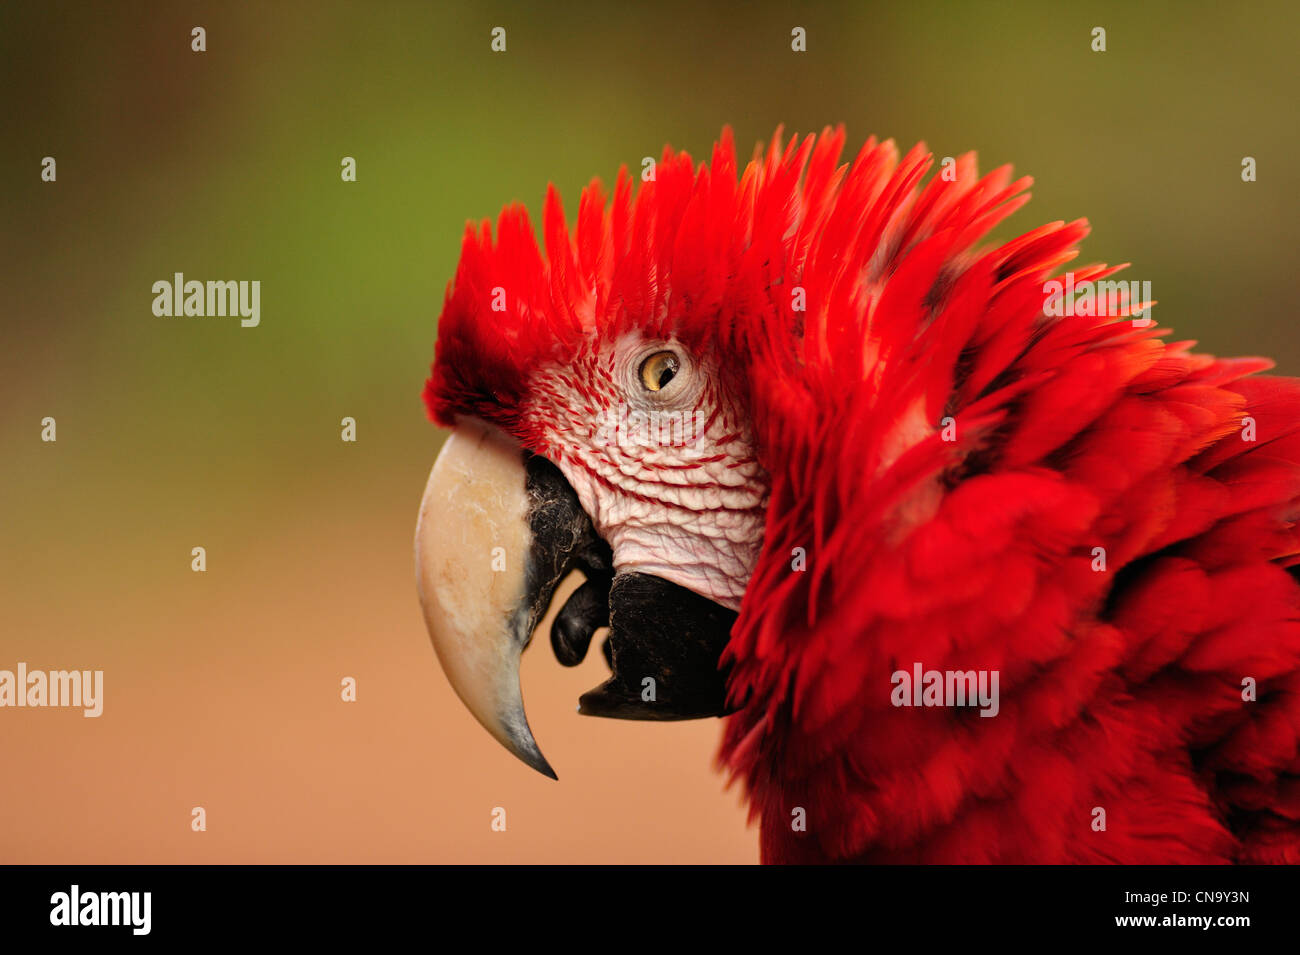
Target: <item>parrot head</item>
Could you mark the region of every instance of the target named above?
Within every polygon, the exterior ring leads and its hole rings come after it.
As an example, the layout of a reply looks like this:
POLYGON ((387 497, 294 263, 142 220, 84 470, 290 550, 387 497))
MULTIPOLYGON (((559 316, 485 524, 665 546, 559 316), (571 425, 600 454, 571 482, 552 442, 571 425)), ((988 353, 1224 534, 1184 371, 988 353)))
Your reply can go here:
POLYGON ((971 244, 1020 203, 1027 178, 1013 183, 1006 168, 978 180, 970 155, 923 192, 917 187, 930 159, 921 145, 900 160, 892 142, 867 141, 848 176, 838 161, 845 133, 829 130, 782 147, 779 135, 739 173, 731 133, 726 129, 706 165, 668 149, 635 191, 625 168, 608 202, 597 180, 582 193, 572 234, 553 186, 545 198, 542 250, 522 206, 507 206, 495 224, 468 225, 438 326, 437 352, 423 395, 430 419, 452 431, 432 469, 421 506, 416 539, 417 580, 427 627, 451 686, 481 724, 520 760, 554 778, 528 726, 519 683, 519 660, 564 576, 578 569, 587 579, 560 610, 550 635, 557 658, 568 666, 582 661, 597 628, 611 628, 602 648, 612 676, 580 699, 580 713, 618 718, 668 720, 722 715, 742 708, 760 678, 779 680, 772 667, 749 653, 735 676, 734 633, 787 624, 764 609, 796 605, 815 617, 817 573, 799 574, 801 554, 825 541, 838 509, 850 503, 826 496, 830 476, 808 473, 809 449, 825 442, 858 442, 871 472, 884 470, 919 443, 942 455, 937 432, 953 374, 922 375, 913 348, 930 348, 940 368, 954 366, 957 350, 924 337, 925 326, 970 322, 959 293, 962 280, 989 289, 994 265, 967 255, 971 244))
POLYGON ((748 367, 728 339, 727 316, 737 307, 762 308, 761 267, 749 264, 743 296, 733 286, 745 243, 738 233, 734 153, 728 136, 714 153, 715 190, 707 170, 668 150, 634 202, 626 172, 621 173, 609 209, 596 182, 582 196, 576 235, 570 236, 556 191, 549 191, 544 213, 545 259, 522 207, 507 207, 496 228, 467 229, 461 261, 440 318, 436 359, 423 396, 432 419, 453 431, 433 467, 421 508, 416 549, 419 588, 433 644, 457 694, 492 735, 532 767, 553 776, 530 732, 521 701, 518 662, 562 578, 576 568, 587 578, 559 612, 551 636, 556 657, 568 666, 582 662, 596 629, 611 627, 603 650, 613 675, 580 699, 580 713, 620 718, 670 720, 722 715, 727 709, 725 671, 719 664, 762 544, 769 481, 755 449, 748 367))

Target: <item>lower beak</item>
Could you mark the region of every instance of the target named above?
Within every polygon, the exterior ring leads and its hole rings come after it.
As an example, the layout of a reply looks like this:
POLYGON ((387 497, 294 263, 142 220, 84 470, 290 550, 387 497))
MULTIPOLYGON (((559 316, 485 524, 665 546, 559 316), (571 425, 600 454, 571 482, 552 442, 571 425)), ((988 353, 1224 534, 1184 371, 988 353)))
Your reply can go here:
POLYGON ((448 438, 432 468, 421 505, 415 541, 417 587, 431 640, 451 686, 475 718, 507 749, 542 774, 557 778, 536 743, 524 711, 519 676, 520 657, 549 606, 558 584, 575 568, 588 577, 561 609, 552 628, 552 643, 559 661, 571 666, 581 662, 597 628, 612 627, 603 651, 613 673, 608 681, 580 698, 580 713, 631 719, 676 720, 725 713, 725 674, 717 665, 736 615, 730 610, 675 584, 641 573, 614 574, 611 554, 559 470, 546 459, 524 451, 513 438, 479 421, 467 420, 448 438))

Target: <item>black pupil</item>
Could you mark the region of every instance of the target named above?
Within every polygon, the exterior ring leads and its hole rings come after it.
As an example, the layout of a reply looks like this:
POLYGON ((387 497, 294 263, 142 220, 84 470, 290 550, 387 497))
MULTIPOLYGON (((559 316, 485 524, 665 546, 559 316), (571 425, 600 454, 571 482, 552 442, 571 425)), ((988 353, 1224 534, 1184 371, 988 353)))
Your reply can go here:
POLYGON ((677 363, 675 358, 669 357, 662 362, 658 377, 658 387, 661 389, 667 385, 675 376, 677 368, 677 363))

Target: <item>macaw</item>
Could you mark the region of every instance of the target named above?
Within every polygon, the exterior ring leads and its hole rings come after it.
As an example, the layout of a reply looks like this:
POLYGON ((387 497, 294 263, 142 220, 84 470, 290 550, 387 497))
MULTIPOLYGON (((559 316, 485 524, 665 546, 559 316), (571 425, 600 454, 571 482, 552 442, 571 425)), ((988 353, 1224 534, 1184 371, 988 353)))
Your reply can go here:
POLYGON ((580 713, 630 719, 725 718, 719 761, 745 793, 767 863, 1300 863, 1300 380, 1256 374, 1273 366, 1263 358, 1216 359, 1166 335, 1105 265, 1072 266, 1088 222, 1052 222, 997 246, 985 234, 1027 202, 1030 182, 1004 167, 980 177, 973 154, 946 161, 934 176, 923 144, 900 156, 892 141, 867 140, 851 164, 840 164, 846 133, 840 128, 769 145, 740 170, 728 129, 704 164, 668 147, 637 189, 623 168, 609 202, 598 179, 582 192, 572 232, 554 186, 545 195, 542 250, 521 204, 467 230, 438 324, 435 357, 422 395, 432 421, 452 430, 429 474, 416 533, 417 582, 428 632, 451 686, 484 728, 525 763, 554 778, 524 716, 518 663, 562 579, 577 569, 586 579, 557 613, 550 640, 561 664, 580 663, 600 627, 610 679, 580 698, 580 713))

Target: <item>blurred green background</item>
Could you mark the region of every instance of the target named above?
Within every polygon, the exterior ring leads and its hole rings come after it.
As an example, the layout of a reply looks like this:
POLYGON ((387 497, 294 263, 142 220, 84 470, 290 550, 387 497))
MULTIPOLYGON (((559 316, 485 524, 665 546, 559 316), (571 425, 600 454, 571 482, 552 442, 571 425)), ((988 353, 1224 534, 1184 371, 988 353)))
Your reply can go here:
MULTIPOLYGON (((1294 4, 733 4, 555 5, 302 2, 6 3, 0 10, 3 331, 0 360, 0 665, 113 666, 102 726, 63 714, 0 713, 0 762, 25 766, 0 785, 0 860, 44 861, 245 858, 750 860, 757 855, 734 793, 723 794, 709 764, 717 724, 633 728, 564 716, 538 737, 564 779, 566 762, 594 766, 589 789, 541 790, 458 711, 422 633, 410 572, 410 538, 422 485, 439 439, 418 400, 464 224, 520 199, 536 214, 552 180, 574 215, 579 187, 672 144, 703 158, 725 123, 745 153, 782 123, 789 134, 845 122, 852 154, 867 135, 926 141, 939 157, 976 149, 983 170, 1006 162, 1035 177, 1034 202, 998 230, 1003 238, 1053 219, 1090 218, 1084 260, 1134 263, 1126 278, 1152 281, 1158 321, 1218 354, 1271 354, 1283 373, 1300 373, 1291 294, 1300 229, 1297 39, 1300 11, 1294 4), (415 838, 383 817, 432 805, 477 827, 481 806, 454 795, 459 780, 489 775, 501 792, 551 807, 530 850, 433 828, 415 838), (261 280, 261 327, 243 330, 235 319, 155 318, 151 284, 180 270, 189 278, 261 280), (244 807, 243 828, 220 851, 188 840, 188 808, 207 784, 253 777, 259 794, 234 782, 224 794, 244 807), (294 822, 333 766, 353 759, 367 767, 311 821, 346 833, 325 856, 294 822), (614 804, 633 793, 660 810, 679 792, 686 830, 632 831, 614 804), (361 674, 361 697, 407 702, 339 718, 338 673, 361 674), (555 842, 557 828, 604 813, 590 842, 555 842), (76 757, 98 765, 99 789, 78 789, 76 757), (190 547, 208 547, 210 573, 190 573, 190 547), (338 440, 343 415, 358 420, 356 445, 338 440), (58 419, 58 444, 38 440, 44 416, 58 419), (102 831, 143 801, 138 818, 108 837, 102 831), (341 157, 357 158, 358 182, 340 181, 341 157), (40 181, 41 157, 57 158, 57 183, 40 181), (1242 157, 1258 159, 1258 182, 1241 182, 1242 157), (629 782, 611 782, 614 754, 627 760, 629 782), (807 29, 807 53, 790 51, 792 27, 807 29), (191 27, 207 29, 207 52, 191 52, 191 27), (507 29, 507 52, 490 51, 494 26, 507 29), (1107 52, 1090 50, 1094 26, 1107 29, 1107 52), (663 763, 639 763, 649 739, 663 763)), ((571 702, 600 672, 566 673, 533 652, 524 692, 571 702)))

